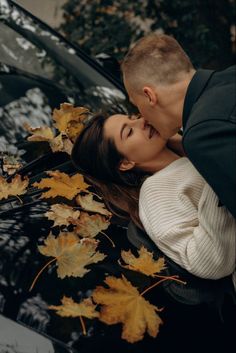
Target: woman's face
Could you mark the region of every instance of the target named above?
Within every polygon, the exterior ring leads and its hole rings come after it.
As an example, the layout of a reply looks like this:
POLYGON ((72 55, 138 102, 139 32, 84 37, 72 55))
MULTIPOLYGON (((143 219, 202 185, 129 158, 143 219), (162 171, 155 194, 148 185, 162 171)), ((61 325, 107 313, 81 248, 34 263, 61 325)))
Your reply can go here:
POLYGON ((116 114, 109 117, 106 121, 104 127, 104 134, 106 138, 113 140, 118 151, 125 157, 127 166, 129 168, 119 168, 124 170, 129 169, 135 166, 145 169, 148 164, 160 157, 166 146, 167 140, 163 139, 155 129, 145 121, 143 117, 138 118, 134 115, 130 117, 130 116, 120 114, 116 114))

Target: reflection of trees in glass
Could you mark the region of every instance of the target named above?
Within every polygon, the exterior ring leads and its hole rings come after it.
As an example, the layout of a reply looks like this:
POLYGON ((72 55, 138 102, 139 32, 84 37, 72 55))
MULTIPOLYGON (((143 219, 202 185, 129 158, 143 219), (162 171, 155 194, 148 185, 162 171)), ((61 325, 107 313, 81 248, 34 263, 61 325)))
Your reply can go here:
POLYGON ((234 0, 223 0, 219 1, 211 0, 139 0, 132 2, 125 0, 116 1, 104 0, 79 1, 75 0, 68 0, 64 6, 64 22, 60 28, 71 41, 78 44, 90 54, 95 55, 101 52, 105 52, 114 56, 120 61, 126 52, 130 44, 150 31, 157 30, 173 35, 179 40, 190 56, 196 66, 209 67, 222 67, 234 63, 235 51, 231 38, 231 33, 232 29, 235 24, 235 5, 234 0))

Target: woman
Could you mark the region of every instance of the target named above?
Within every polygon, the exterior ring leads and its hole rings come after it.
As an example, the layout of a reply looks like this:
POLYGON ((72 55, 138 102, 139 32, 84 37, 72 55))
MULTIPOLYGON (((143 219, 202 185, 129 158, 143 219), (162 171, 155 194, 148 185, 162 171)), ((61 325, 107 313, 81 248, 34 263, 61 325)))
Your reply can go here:
POLYGON ((136 224, 143 228, 161 251, 186 270, 199 277, 213 279, 217 279, 231 274, 235 270, 236 224, 234 219, 224 207, 218 207, 218 199, 212 190, 196 170, 187 158, 181 157, 170 149, 167 144, 167 140, 163 139, 153 127, 146 123, 144 118, 119 114, 108 117, 99 114, 91 120, 76 140, 72 153, 72 159, 77 167, 86 175, 93 178, 93 182, 98 186, 113 212, 121 209, 123 216, 130 216, 136 224))

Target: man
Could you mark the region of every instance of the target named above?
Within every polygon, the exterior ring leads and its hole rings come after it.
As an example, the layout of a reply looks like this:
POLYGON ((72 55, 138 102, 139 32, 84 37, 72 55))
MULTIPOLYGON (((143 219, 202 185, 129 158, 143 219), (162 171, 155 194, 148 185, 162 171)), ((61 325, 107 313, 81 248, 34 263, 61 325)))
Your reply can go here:
POLYGON ((236 67, 234 66, 222 71, 202 70, 195 70, 189 58, 176 40, 172 36, 152 34, 138 41, 125 57, 122 64, 122 68, 124 83, 132 103, 137 106, 140 112, 156 129, 162 137, 170 138, 183 127, 183 136, 182 143, 187 156, 219 197, 219 206, 225 205, 236 219, 236 67))

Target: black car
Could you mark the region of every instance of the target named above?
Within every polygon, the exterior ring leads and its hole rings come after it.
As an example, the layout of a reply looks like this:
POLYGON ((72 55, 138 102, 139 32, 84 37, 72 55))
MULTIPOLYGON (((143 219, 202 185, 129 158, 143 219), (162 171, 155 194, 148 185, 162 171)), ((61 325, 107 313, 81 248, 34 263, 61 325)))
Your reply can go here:
MULTIPOLYGON (((81 299, 88 296, 97 284, 101 284, 106 274, 119 275, 121 271, 117 263, 121 249, 130 249, 134 251, 143 244, 158 255, 158 250, 145 234, 137 229, 132 223, 128 224, 115 220, 107 231, 117 246, 113 249, 104 241, 102 247, 111 254, 109 260, 100 264, 83 279, 70 279, 58 280, 53 268, 44 273, 31 292, 29 290, 32 280, 45 261, 37 249, 37 244, 41 242, 49 232, 51 223, 42 216, 48 208, 48 203, 39 199, 39 193, 32 188, 24 197, 23 205, 14 197, 0 201, 0 353, 12 352, 25 353, 73 353, 106 353, 112 350, 116 353, 138 353, 145 350, 150 353, 230 352, 234 342, 235 318, 235 306, 231 297, 231 289, 228 281, 210 281, 199 280, 190 275, 167 259, 168 273, 178 274, 189 283, 186 287, 173 283, 164 285, 150 294, 149 300, 158 306, 164 306, 163 316, 164 324, 159 335, 155 340, 147 336, 138 343, 130 344, 121 339, 121 325, 107 326, 96 320, 86 320, 87 336, 83 335, 79 320, 71 318, 61 318, 47 308, 51 304, 58 305, 63 295, 81 299)), ((70 173, 75 172, 68 156, 64 153, 52 154, 46 143, 34 143, 26 140, 27 134, 24 123, 34 126, 51 124, 51 111, 64 102, 70 102, 77 106, 85 106, 95 112, 108 107, 127 112, 131 109, 117 71, 112 72, 108 61, 102 65, 78 48, 69 43, 60 35, 12 1, 8 0, 0 0, 0 155, 2 161, 5 155, 18 156, 22 164, 19 174, 30 176, 31 183, 45 175, 45 171, 55 169, 70 173)), ((149 284, 149 280, 143 276, 126 273, 134 282, 144 286, 149 284)))

